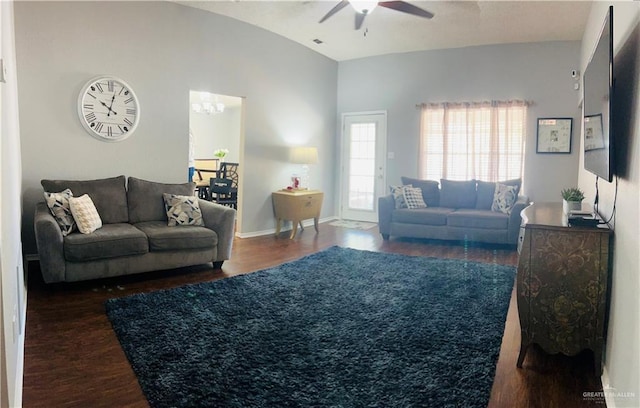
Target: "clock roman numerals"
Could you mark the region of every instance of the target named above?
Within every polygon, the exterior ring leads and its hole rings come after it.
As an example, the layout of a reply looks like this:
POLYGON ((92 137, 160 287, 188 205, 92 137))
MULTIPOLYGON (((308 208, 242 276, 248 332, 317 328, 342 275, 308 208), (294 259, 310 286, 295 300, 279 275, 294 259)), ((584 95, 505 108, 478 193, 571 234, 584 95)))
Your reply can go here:
POLYGON ((132 97, 127 98, 129 99, 124 100, 124 103, 127 104, 128 104, 134 101, 134 98, 132 97))
POLYGON ((126 110, 126 114, 129 115, 134 115, 136 114, 136 110, 134 109, 127 108, 126 110))
POLYGON ((95 85, 96 89, 98 89, 102 94, 104 91, 102 86, 103 85, 98 82, 97 81, 95 85))
POLYGON ((94 122, 97 118, 94 112, 91 112, 85 115, 85 119, 89 122, 94 122))

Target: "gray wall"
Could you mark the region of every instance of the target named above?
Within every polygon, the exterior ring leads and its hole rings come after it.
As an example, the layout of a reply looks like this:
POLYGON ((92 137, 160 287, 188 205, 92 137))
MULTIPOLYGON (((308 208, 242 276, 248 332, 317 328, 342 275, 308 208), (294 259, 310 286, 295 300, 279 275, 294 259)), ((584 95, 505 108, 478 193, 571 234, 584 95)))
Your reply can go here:
MULTIPOLYGON (((599 193, 600 213, 607 218, 611 217, 615 205, 613 258, 612 267, 610 313, 602 382, 605 389, 611 391, 607 396, 607 407, 640 407, 640 295, 640 253, 638 249, 640 202, 640 104, 638 99, 640 94, 640 4, 636 2, 614 2, 614 68, 615 88, 613 96, 614 121, 613 136, 615 140, 617 176, 618 180, 611 183, 599 180, 599 193)), ((605 2, 594 2, 583 39, 581 55, 581 66, 583 71, 592 52, 599 32, 602 26, 609 3, 605 2)), ((582 169, 582 154, 579 176, 579 186, 586 192, 587 202, 593 203, 595 195, 595 175, 582 169)))
MULTIPOLYGON (((270 192, 286 186, 295 166, 286 162, 286 147, 292 145, 313 145, 319 147, 320 161, 312 173, 313 186, 331 192, 334 176, 333 163, 326 161, 335 149, 337 63, 300 45, 276 35, 229 18, 168 2, 18 2, 14 5, 21 122, 24 206, 23 229, 27 254, 35 252, 32 223, 35 202, 41 200, 40 180, 44 178, 90 179, 122 174, 166 182, 181 182, 187 180, 189 106, 189 89, 245 97, 245 150, 241 156, 244 181, 241 197, 243 222, 239 227, 241 233, 272 229, 275 225, 270 192), (81 126, 76 111, 77 96, 82 85, 90 78, 101 73, 121 77, 133 87, 140 101, 141 121, 135 133, 121 143, 103 143, 90 136, 81 126)), ((321 217, 335 214, 333 203, 326 200, 321 217)))
POLYGON ((340 63, 338 77, 338 113, 375 110, 388 110, 388 132, 387 151, 395 153, 395 158, 387 161, 387 183, 398 183, 403 175, 418 176, 418 142, 420 111, 414 105, 424 102, 446 102, 521 99, 533 101, 534 105, 529 108, 524 173, 524 192, 534 201, 559 201, 561 189, 577 184, 579 116, 577 92, 573 88, 574 81, 571 77, 571 71, 579 67, 580 42, 540 43, 487 46, 409 53, 354 60, 340 63), (573 117, 572 154, 536 154, 536 125, 538 117, 573 117))

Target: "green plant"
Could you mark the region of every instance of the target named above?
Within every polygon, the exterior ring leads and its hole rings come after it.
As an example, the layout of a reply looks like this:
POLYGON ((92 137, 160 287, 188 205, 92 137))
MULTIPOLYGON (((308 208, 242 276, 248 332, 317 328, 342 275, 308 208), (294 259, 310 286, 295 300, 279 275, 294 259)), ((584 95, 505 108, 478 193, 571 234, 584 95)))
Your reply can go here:
POLYGON ((568 189, 563 189, 561 192, 562 198, 567 201, 578 201, 578 202, 582 201, 585 197, 583 191, 578 188, 566 188, 568 189))
POLYGON ((220 159, 223 159, 229 151, 228 149, 218 149, 214 151, 214 156, 220 159))

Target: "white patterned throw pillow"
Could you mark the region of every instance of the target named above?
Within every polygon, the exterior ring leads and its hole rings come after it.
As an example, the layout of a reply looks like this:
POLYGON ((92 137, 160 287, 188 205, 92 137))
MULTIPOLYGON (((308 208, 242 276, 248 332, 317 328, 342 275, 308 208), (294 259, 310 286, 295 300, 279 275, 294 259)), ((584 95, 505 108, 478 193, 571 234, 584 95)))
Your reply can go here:
POLYGON ((403 193, 407 208, 411 209, 422 208, 426 208, 427 206, 423 198, 422 193, 422 189, 418 187, 404 186, 403 193))
POLYGON ((518 186, 513 186, 505 185, 500 183, 496 183, 493 201, 492 205, 491 210, 495 212, 500 212, 510 214, 511 210, 515 203, 517 198, 517 192, 518 186))
POLYGON ((202 214, 199 205, 197 196, 186 196, 164 193, 163 196, 168 219, 168 226, 187 225, 205 226, 204 222, 202 218, 202 214))
POLYGON ((47 206, 61 229, 63 236, 66 236, 78 228, 77 226, 70 209, 69 202, 69 198, 73 197, 73 192, 69 189, 63 190, 65 191, 54 193, 44 192, 44 196, 47 206))
POLYGON ((102 227, 102 222, 98 212, 92 200, 89 195, 85 194, 79 197, 70 197, 69 202, 72 214, 80 232, 84 234, 89 234, 102 227))
POLYGON ((404 197, 404 189, 407 187, 412 187, 412 185, 402 185, 400 186, 390 186, 390 192, 393 196, 395 203, 395 208, 398 209, 403 208, 407 208, 407 204, 404 197))

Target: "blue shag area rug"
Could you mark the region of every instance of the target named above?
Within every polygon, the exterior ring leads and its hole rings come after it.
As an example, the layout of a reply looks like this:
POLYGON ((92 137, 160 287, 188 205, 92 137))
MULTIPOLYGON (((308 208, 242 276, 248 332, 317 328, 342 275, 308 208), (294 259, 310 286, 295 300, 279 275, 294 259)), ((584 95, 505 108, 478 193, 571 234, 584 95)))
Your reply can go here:
POLYGON ((108 300, 105 305, 108 316, 151 407, 487 407, 515 275, 515 267, 458 260, 407 256, 333 247, 296 261, 250 274, 172 289, 108 300))

